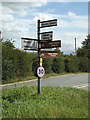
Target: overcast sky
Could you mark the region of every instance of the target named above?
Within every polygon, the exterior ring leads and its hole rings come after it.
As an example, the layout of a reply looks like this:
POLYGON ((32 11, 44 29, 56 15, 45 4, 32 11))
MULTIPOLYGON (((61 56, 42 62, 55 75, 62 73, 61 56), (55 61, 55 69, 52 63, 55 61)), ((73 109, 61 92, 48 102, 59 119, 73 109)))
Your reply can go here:
MULTIPOLYGON (((75 36, 77 39, 77 48, 82 46, 81 42, 86 38, 86 35, 88 35, 88 1, 86 0, 80 0, 83 1, 87 1, 85 2, 69 2, 69 0, 63 0, 68 2, 58 2, 62 0, 56 0, 58 1, 56 2, 53 0, 37 0, 40 1, 34 0, 32 2, 29 0, 27 0, 31 2, 5 2, 11 0, 3 0, 3 2, 4 3, 0 4, 0 12, 2 9, 1 15, 3 16, 1 17, 0 18, 0 23, 2 18, 2 24, 0 24, 0 29, 2 29, 2 37, 5 39, 11 39, 15 40, 15 45, 17 48, 21 48, 21 37, 24 37, 37 38, 37 20, 40 19, 41 21, 46 20, 58 19, 58 23, 57 26, 53 27, 50 27, 41 29, 41 32, 45 31, 53 31, 53 40, 61 40, 62 47, 60 48, 63 52, 68 54, 74 52, 74 44, 75 36)), ((25 0, 21 0, 23 1, 25 0)))

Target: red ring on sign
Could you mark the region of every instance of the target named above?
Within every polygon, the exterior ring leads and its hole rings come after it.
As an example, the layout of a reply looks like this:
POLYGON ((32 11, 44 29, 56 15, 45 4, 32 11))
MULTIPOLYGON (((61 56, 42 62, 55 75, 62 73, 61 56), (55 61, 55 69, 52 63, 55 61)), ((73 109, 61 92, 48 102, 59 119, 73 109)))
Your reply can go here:
POLYGON ((39 68, 38 66, 37 73, 38 77, 41 77, 39 78, 43 77, 44 73, 45 75, 45 71, 44 67, 40 66, 39 68), (43 69, 43 74, 39 74, 39 69, 43 69))

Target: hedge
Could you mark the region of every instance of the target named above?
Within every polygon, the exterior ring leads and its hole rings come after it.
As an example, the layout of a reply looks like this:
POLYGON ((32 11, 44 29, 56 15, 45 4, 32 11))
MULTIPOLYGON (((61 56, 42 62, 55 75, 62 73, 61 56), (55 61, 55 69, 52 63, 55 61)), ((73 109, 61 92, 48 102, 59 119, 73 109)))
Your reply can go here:
MULTIPOLYGON (((34 69, 38 66, 37 53, 29 52, 22 51, 18 49, 16 49, 10 41, 5 41, 7 42, 3 42, 2 49, 2 77, 3 81, 10 79, 15 79, 13 78, 18 77, 27 76, 31 74, 32 76, 32 73, 36 70, 34 69)), ((59 51, 59 57, 57 58, 43 58, 43 66, 45 69, 46 73, 49 73, 47 74, 54 72, 54 73, 71 72, 75 73, 76 72, 88 72, 88 57, 84 56, 86 57, 80 57, 72 55, 65 55, 62 53, 58 50, 57 52, 59 51)))

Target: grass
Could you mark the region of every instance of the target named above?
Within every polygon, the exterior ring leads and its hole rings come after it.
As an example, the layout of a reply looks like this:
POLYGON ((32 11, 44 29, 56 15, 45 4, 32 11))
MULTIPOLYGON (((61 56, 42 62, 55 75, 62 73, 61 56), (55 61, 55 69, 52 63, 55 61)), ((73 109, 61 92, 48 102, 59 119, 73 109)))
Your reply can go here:
POLYGON ((36 79, 38 78, 33 75, 29 75, 31 76, 23 77, 17 77, 13 79, 3 80, 2 83, 3 84, 13 83, 18 82, 30 80, 36 79))
MULTIPOLYGON (((13 83, 18 82, 31 80, 36 79, 38 78, 36 77, 32 74, 30 76, 24 77, 18 77, 14 79, 3 80, 2 83, 3 84, 13 83)), ((51 77, 63 75, 65 75, 69 74, 67 75, 72 74, 72 73, 67 73, 63 72, 65 73, 58 73, 60 74, 54 73, 46 74, 41 78, 43 79, 51 77)), ((79 74, 77 73, 73 73, 74 74, 79 74)))
POLYGON ((41 94, 38 95, 37 92, 37 87, 29 87, 23 86, 25 87, 13 88, 8 88, 10 89, 3 88, 2 93, 2 117, 5 118, 88 118, 88 92, 86 91, 73 88, 63 87, 62 88, 58 87, 42 87, 41 90, 41 94))

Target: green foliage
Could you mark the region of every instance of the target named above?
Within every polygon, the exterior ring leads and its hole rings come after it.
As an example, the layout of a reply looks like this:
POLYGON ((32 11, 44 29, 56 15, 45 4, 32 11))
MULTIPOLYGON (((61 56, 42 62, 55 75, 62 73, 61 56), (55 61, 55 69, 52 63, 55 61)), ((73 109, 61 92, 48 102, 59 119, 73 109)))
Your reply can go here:
MULTIPOLYGON (((38 58, 37 53, 29 52, 22 51, 18 49, 16 49, 12 41, 9 40, 5 41, 2 40, 2 78, 4 83, 9 83, 7 82, 11 80, 9 79, 14 79, 18 78, 20 81, 20 77, 23 77, 32 76, 32 74, 36 75, 36 69, 38 66, 38 58)), ((87 72, 88 70, 88 59, 90 55, 88 53, 87 46, 86 48, 85 45, 83 47, 78 49, 77 52, 77 56, 71 55, 73 54, 68 55, 64 55, 63 52, 60 51, 60 49, 55 49, 55 52, 58 52, 59 56, 58 58, 43 58, 43 66, 45 69, 45 73, 49 74, 54 72, 55 73, 72 72, 79 72, 79 71, 83 72, 87 72)), ((83 43, 84 45, 84 42, 83 43)))
POLYGON ((38 58, 37 53, 33 53, 32 62, 33 60, 32 66, 32 70, 34 73, 35 69, 36 67, 37 69, 38 65, 38 58))
POLYGON ((79 62, 77 57, 75 56, 67 56, 65 59, 65 71, 68 72, 72 72, 72 73, 80 71, 79 70, 79 62))
POLYGON ((79 57, 79 70, 83 72, 88 72, 88 58, 86 57, 79 57))
POLYGON ((66 72, 70 72, 69 68, 69 64, 70 60, 69 56, 66 56, 65 59, 65 70, 66 72))
POLYGON ((43 66, 45 69, 45 73, 51 73, 52 71, 51 64, 52 66, 53 59, 51 58, 43 58, 43 66))
POLYGON ((90 60, 90 51, 89 53, 90 49, 90 34, 89 34, 86 39, 82 42, 82 47, 77 50, 77 54, 79 61, 79 71, 86 72, 90 71, 89 70, 89 64, 88 64, 90 60))
POLYGON ((3 40, 2 38, 2 44, 3 46, 8 48, 9 49, 14 49, 16 47, 12 44, 15 42, 11 40, 13 39, 4 41, 3 40))
POLYGON ((88 118, 88 92, 86 91, 73 88, 69 88, 61 87, 63 88, 57 87, 42 87, 41 89, 42 91, 40 95, 37 94, 37 87, 28 87, 24 86, 24 87, 15 88, 7 89, 3 89, 2 92, 2 117, 4 118, 11 119, 16 118, 14 119, 21 118, 58 118, 88 118))
POLYGON ((85 47, 85 49, 81 48, 78 48, 77 52, 77 56, 80 57, 87 57, 88 55, 88 51, 85 47))
POLYGON ((54 58, 53 61, 52 68, 53 72, 57 73, 61 73, 65 71, 64 57, 63 53, 59 50, 58 49, 54 50, 57 51, 59 53, 59 57, 58 58, 54 58))
POLYGON ((53 61, 52 68, 53 72, 58 73, 60 73, 64 72, 64 66, 65 68, 64 63, 64 59, 61 57, 57 58, 54 58, 53 61))
POLYGON ((81 48, 86 49, 90 49, 90 34, 88 34, 87 39, 86 37, 85 41, 82 42, 83 47, 81 48))
POLYGON ((14 78, 13 77, 14 73, 13 69, 14 69, 13 61, 11 60, 6 59, 8 60, 3 60, 2 62, 3 66, 2 69, 3 67, 2 72, 4 81, 6 79, 14 78))
POLYGON ((89 56, 88 53, 89 55, 90 45, 90 34, 89 34, 86 39, 82 42, 82 47, 80 48, 78 48, 77 52, 77 56, 80 57, 88 57, 89 56))
POLYGON ((10 46, 12 45, 13 47, 12 42, 10 45, 10 40, 9 42, 5 42, 5 44, 3 41, 2 56, 2 75, 3 81, 6 80, 17 77, 24 76, 25 76, 31 73, 32 71, 32 54, 30 53, 26 53, 28 52, 21 51, 18 49, 13 49, 15 48, 10 46))

